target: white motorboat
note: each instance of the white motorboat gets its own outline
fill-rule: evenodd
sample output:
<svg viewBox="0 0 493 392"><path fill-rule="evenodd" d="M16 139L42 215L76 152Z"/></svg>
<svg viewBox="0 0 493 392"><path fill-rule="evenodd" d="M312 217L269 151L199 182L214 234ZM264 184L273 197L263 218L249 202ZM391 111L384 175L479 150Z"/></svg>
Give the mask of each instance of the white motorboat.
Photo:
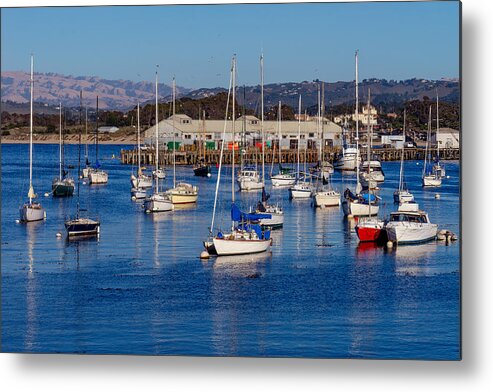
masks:
<svg viewBox="0 0 493 392"><path fill-rule="evenodd" d="M399 211L391 213L389 222L386 225L387 236L389 240L398 244L415 244L430 241L435 239L437 234L438 228L437 224L432 224L429 219L428 214L422 211Z"/></svg>
<svg viewBox="0 0 493 392"><path fill-rule="evenodd" d="M258 171L253 169L245 169L240 172L237 181L240 191L245 191L260 190L265 186Z"/></svg>
<svg viewBox="0 0 493 392"><path fill-rule="evenodd" d="M341 206L341 197L340 193L334 190L321 190L323 191L318 191L314 194L315 206L318 207L324 207Z"/></svg>
<svg viewBox="0 0 493 392"><path fill-rule="evenodd" d="M20 222L25 222L23 223L38 221L46 219L46 212L39 202L32 201L38 196L34 192L32 177L33 157L33 100L34 78L33 79L34 60L32 54L31 56L30 90L30 133L29 156L29 182L28 201L19 208Z"/></svg>
<svg viewBox="0 0 493 392"><path fill-rule="evenodd" d="M203 242L207 252L219 255L238 255L265 252L270 249L271 244L270 231L264 229L259 225L255 223L261 219L272 217L268 214L245 214L236 206L234 200L235 196L234 181L235 172L234 167L234 152L232 158L232 184L231 189L232 199L231 216L232 224L230 233L224 233L220 231L215 235L213 235L215 217L221 173L224 148L224 140L226 139L227 119L229 108L230 97L232 91L232 104L233 108L232 113L235 113L235 87L236 65L236 57L233 55L230 80L223 133L216 186L212 218L209 234L209 240ZM234 140L235 118L235 114L232 117L233 141Z"/></svg>
<svg viewBox="0 0 493 392"><path fill-rule="evenodd" d="M335 170L352 171L356 170L356 167L360 165L361 161L361 157L360 156L357 148L355 144L349 144L344 146L342 152L336 159L333 166Z"/></svg>

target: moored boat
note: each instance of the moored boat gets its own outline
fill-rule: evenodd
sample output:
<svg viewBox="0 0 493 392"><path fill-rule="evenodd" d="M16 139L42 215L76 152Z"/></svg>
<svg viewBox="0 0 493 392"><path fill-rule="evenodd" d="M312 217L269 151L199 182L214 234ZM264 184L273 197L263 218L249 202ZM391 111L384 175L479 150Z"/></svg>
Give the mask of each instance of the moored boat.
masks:
<svg viewBox="0 0 493 392"><path fill-rule="evenodd" d="M389 241L399 244L416 244L430 241L435 239L438 231L438 226L431 223L427 213L422 211L399 211L391 213L389 222L386 225L386 230Z"/></svg>

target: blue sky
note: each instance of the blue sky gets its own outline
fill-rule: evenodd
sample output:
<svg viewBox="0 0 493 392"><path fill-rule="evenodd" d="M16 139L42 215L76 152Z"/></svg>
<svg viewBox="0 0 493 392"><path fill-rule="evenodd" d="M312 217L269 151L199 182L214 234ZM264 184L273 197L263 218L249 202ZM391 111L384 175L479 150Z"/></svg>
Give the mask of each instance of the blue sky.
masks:
<svg viewBox="0 0 493 392"><path fill-rule="evenodd" d="M177 84L191 88L226 86L229 80L229 66L231 55L236 52L238 59L238 84L259 84L259 55L263 49L265 60L265 83L320 79L331 81L354 79L354 50L360 49L360 79L375 77L400 80L414 77L433 79L459 76L459 2L438 2L394 3L368 3L174 6L120 7L81 7L2 9L2 70L29 70L29 53L35 53L36 71L102 77L110 79L153 80L155 65L160 64L160 79L164 82L176 75Z"/></svg>

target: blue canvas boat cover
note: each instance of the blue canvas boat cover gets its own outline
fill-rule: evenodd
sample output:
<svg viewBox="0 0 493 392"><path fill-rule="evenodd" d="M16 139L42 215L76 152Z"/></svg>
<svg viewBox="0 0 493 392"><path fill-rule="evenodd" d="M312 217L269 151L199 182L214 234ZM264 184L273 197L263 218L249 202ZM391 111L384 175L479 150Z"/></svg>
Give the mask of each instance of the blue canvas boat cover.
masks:
<svg viewBox="0 0 493 392"><path fill-rule="evenodd" d="M242 212L239 208L235 203L233 203L231 209L231 219L236 222L245 221L256 221L262 219L269 219L273 216L270 214L266 214L246 213Z"/></svg>

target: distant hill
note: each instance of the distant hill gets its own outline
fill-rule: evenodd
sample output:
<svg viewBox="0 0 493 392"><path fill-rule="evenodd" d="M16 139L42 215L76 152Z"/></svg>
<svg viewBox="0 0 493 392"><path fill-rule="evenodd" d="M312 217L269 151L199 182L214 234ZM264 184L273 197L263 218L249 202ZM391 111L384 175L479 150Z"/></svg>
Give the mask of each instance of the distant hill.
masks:
<svg viewBox="0 0 493 392"><path fill-rule="evenodd" d="M99 95L100 109L128 111L133 108L138 99L142 104L154 102L154 84L150 81L135 82L126 80L111 80L90 76L69 76L52 73L36 73L34 98L38 103L56 106L61 100L64 107L79 107L79 91L83 90L84 104L94 108L97 94ZM437 91L441 101L458 103L460 95L458 79L427 80L423 79L412 79L401 81L378 79L368 79L360 82L360 93L361 103L365 102L368 88L371 88L372 105L389 107L398 106L405 102L413 100L421 100L425 97L434 97ZM284 104L297 109L298 103L298 95L301 93L303 109L315 106L317 102L317 87L322 81L291 82L268 84L264 87L265 109L278 105L279 99ZM29 76L26 72L14 71L6 71L1 73L1 94L2 102L8 101L19 104L29 103ZM331 106L354 103L354 81L325 82L325 93L326 105ZM245 95L246 107L257 114L259 110L260 85L252 86L238 87L237 94L238 103L243 105ZM177 87L177 97L196 99L209 98L227 90L223 88L202 88L193 90L183 87ZM171 89L169 85L160 84L160 102L170 101ZM8 105L6 111L15 110L15 105Z"/></svg>
<svg viewBox="0 0 493 392"><path fill-rule="evenodd" d="M96 104L96 96L99 96L99 108L104 109L111 109L126 110L135 106L137 100L144 101L154 100L155 94L155 83L145 81L137 82L125 80L110 80L92 76L70 76L51 73L35 73L34 78L35 83L34 96L34 101L51 105L57 105L61 101L64 107L79 107L79 90L83 91L84 105L94 108ZM20 104L29 102L29 74L21 71L6 71L1 73L1 97L3 103L7 101ZM171 86L160 83L159 88L161 96L169 96L171 92ZM184 94L191 90L181 87L177 87L177 93Z"/></svg>

